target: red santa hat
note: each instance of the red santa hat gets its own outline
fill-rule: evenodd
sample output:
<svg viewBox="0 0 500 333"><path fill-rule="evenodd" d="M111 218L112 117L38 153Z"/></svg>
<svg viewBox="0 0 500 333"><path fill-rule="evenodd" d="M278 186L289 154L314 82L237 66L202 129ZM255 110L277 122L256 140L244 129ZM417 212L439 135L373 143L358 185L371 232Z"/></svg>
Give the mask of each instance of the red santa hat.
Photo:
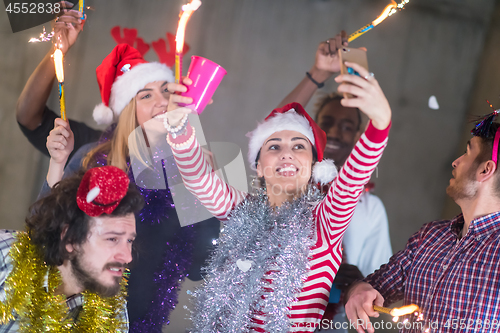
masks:
<svg viewBox="0 0 500 333"><path fill-rule="evenodd" d="M323 155L327 139L326 134L307 113L300 104L295 102L285 105L284 107L275 109L265 118L264 122L260 123L255 130L246 135L250 138L249 143L248 159L251 165L255 166L257 162L256 160L262 146L267 138L276 132L287 130L296 131L304 135L316 149L318 159L313 168L313 180L317 183L326 184L332 181L337 175L337 169L333 161L329 159L324 159Z"/></svg>
<svg viewBox="0 0 500 333"><path fill-rule="evenodd" d="M80 209L88 215L94 217L103 214L111 214L116 208L127 193L130 181L126 173L122 170L113 166L90 168L84 175L77 191L77 204Z"/></svg>
<svg viewBox="0 0 500 333"><path fill-rule="evenodd" d="M101 93L102 103L95 107L93 113L94 120L99 124L108 124L112 123L114 118L118 118L122 111L137 93L140 90L144 88L146 84L157 81L163 81L174 82L174 76L171 70L164 64L156 62L147 62L136 49L126 44L118 44L96 69L97 79Z"/></svg>

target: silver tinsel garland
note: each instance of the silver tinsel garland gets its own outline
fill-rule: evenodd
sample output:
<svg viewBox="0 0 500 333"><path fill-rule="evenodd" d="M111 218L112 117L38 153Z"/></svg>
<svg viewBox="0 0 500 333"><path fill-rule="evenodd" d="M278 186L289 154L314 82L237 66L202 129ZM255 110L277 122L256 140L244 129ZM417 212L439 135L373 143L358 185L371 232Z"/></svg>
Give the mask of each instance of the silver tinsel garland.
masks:
<svg viewBox="0 0 500 333"><path fill-rule="evenodd" d="M221 233L217 248L205 269L207 275L203 286L195 292L195 307L192 315L193 325L192 332L203 333L226 332L246 332L253 326L252 321L256 314L262 314L265 322L264 329L271 333L288 332L291 327L288 317L290 307L301 290L309 269L310 249L316 243L315 221L313 217L313 208L323 197L315 187L311 186L307 194L292 202L286 203L277 208L271 207L265 194L259 193L250 195L233 210Z"/></svg>

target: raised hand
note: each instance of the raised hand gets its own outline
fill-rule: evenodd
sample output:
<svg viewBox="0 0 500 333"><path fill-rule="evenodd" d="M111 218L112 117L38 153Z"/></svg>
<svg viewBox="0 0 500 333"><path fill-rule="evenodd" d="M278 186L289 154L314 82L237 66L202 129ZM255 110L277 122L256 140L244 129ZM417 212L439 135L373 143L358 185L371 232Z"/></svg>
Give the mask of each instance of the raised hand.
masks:
<svg viewBox="0 0 500 333"><path fill-rule="evenodd" d="M373 305L383 306L384 302L384 299L378 291L373 288L370 284L364 282L360 282L353 285L346 295L347 302L345 305L346 314L351 323L354 323L358 333L363 333L367 331L370 333L374 333L374 329L368 317L378 317L380 314L373 309Z"/></svg>
<svg viewBox="0 0 500 333"><path fill-rule="evenodd" d="M52 130L47 138L47 142L46 145L52 160L59 164L65 164L70 154L73 150L74 146L74 136L69 126L69 123L59 118L56 118L54 123L55 123L54 129Z"/></svg>
<svg viewBox="0 0 500 333"><path fill-rule="evenodd" d="M68 158L74 147L74 136L69 126L69 123L59 118L56 118L54 123L55 125L53 130L52 130L47 138L47 143L46 145L51 156L49 167L46 179L49 186L52 187L63 178L64 171L64 167Z"/></svg>
<svg viewBox="0 0 500 333"><path fill-rule="evenodd" d="M342 46L348 46L348 40L347 35L345 31L340 31L342 32L324 42L320 43L316 52L315 63L313 68L311 71L317 70L327 72L331 75L340 71L340 65L338 51Z"/></svg>
<svg viewBox="0 0 500 333"><path fill-rule="evenodd" d="M337 76L334 80L340 84L337 90L341 93L348 93L353 95L353 98L345 98L341 100L341 104L346 107L357 108L367 115L371 120L373 125L378 129L383 130L390 124L391 118L391 108L383 92L374 76L363 67L355 63L345 62L346 66L353 68L359 75L346 74Z"/></svg>
<svg viewBox="0 0 500 333"><path fill-rule="evenodd" d="M166 115L168 122L170 126L175 127L179 124L184 115L190 113L195 112L188 108L178 106L178 103L191 104L192 102L192 98L179 95L178 93L187 91L186 85L192 85L192 80L186 77L183 80L183 84L173 83L169 83L166 88L172 93L169 98L169 102Z"/></svg>
<svg viewBox="0 0 500 333"><path fill-rule="evenodd" d="M61 15L55 19L54 27L54 36L52 39L54 43L57 43L57 47L60 48L64 55L76 41L79 34L82 31L85 20L81 20L82 13L76 10L67 9L74 5L70 2L66 1L61 1Z"/></svg>

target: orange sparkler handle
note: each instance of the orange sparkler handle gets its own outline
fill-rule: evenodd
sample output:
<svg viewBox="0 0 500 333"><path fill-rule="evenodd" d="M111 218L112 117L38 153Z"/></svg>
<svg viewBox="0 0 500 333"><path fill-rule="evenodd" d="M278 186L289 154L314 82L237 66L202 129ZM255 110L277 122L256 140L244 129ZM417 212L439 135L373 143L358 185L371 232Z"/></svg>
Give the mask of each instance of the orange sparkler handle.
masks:
<svg viewBox="0 0 500 333"><path fill-rule="evenodd" d="M181 78L182 74L182 55L184 54L176 52L175 55L175 83L180 83Z"/></svg>
<svg viewBox="0 0 500 333"><path fill-rule="evenodd" d="M367 25L353 33L348 37L348 42L350 42L354 40L365 33L366 32L372 29L375 26L371 23Z"/></svg>
<svg viewBox="0 0 500 333"><path fill-rule="evenodd" d="M379 24L389 16L390 16L398 9L402 9L405 4L409 2L409 0L404 0L399 4L396 3L395 0L391 0L391 4L387 5L379 16L369 24L358 30L350 35L348 39L348 43L354 40Z"/></svg>
<svg viewBox="0 0 500 333"><path fill-rule="evenodd" d="M64 84L65 83L59 83L59 93L60 107L61 119L65 121L66 121L66 116L65 103Z"/></svg>
<svg viewBox="0 0 500 333"><path fill-rule="evenodd" d="M84 20L85 18L85 13L84 15L85 9L85 0L79 0L79 10L82 14L82 15L81 19Z"/></svg>
<svg viewBox="0 0 500 333"><path fill-rule="evenodd" d="M391 314L392 309L384 307L379 307L381 306L374 305L373 307L375 311L388 314Z"/></svg>

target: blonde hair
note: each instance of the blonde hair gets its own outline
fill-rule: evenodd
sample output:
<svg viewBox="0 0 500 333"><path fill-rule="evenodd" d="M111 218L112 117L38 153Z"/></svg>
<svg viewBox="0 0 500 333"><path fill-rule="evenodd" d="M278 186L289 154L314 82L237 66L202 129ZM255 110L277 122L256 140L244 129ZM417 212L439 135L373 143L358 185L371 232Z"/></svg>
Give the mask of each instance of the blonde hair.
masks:
<svg viewBox="0 0 500 333"><path fill-rule="evenodd" d="M87 169L96 165L97 159L97 155L101 153L107 154L106 163L128 172L127 159L129 155L129 147L128 140L131 133L139 126L136 115L136 100L135 96L122 111L119 117L116 128L111 139L105 142L100 144L88 153L83 160L82 166Z"/></svg>

